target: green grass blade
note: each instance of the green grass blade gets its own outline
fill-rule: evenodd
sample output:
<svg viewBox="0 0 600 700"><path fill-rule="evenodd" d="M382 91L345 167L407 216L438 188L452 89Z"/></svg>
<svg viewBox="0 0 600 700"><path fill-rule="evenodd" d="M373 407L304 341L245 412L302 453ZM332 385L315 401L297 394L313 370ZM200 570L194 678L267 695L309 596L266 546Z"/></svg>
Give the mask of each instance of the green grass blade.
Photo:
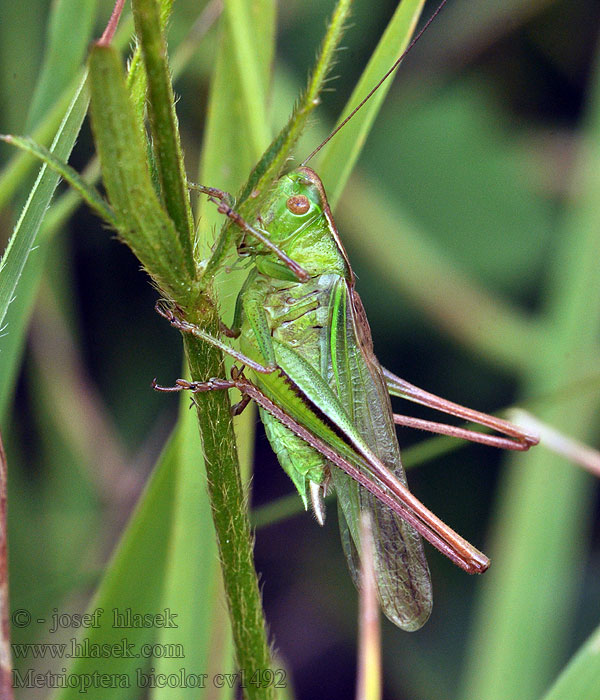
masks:
<svg viewBox="0 0 600 700"><path fill-rule="evenodd" d="M239 64L235 56L235 39L230 22L222 17L219 26L219 43L210 89L210 97L200 165L199 178L200 182L231 192L238 191L268 142L270 134L259 147L257 142L263 132L252 134L240 97L244 75L238 72ZM245 32L255 37L254 48L256 52L261 89L255 99L261 98L260 114L266 111L267 88L270 80L270 67L274 56L275 28L275 6L271 0L255 0L249 4L249 9L245 14L252 25ZM198 202L198 211L203 223L203 230L208 231L223 225L222 215L218 214L215 207L203 197ZM200 245L205 246L207 241L201 239ZM203 248L200 253L203 257L207 248Z"/></svg>
<svg viewBox="0 0 600 700"><path fill-rule="evenodd" d="M38 143L45 144L51 141L57 130L82 81L84 72L80 65L80 69L67 86L56 99L54 103L48 106L43 116L39 118L39 123L29 135ZM36 160L23 153L17 153L0 172L0 209L4 207L8 201L13 195L27 174L35 164ZM115 46L122 48L129 41L132 29L132 22L129 18L122 22L114 42ZM88 44L91 36L87 36Z"/></svg>
<svg viewBox="0 0 600 700"><path fill-rule="evenodd" d="M51 82L54 71L43 66L39 85L36 89L36 105L31 113L29 122L39 124L34 131L34 140L39 143L48 143L63 130L53 155L66 161L79 131L75 124L82 121L87 109L87 95L81 90L86 78L83 70L75 64L76 55L83 53L89 42L92 30L90 16L94 12L88 0L79 7L80 3L68 1L56 4L51 17L50 44L46 60L52 63L64 52L72 71L70 82L57 94L58 85ZM20 219L20 230L9 258L7 249L0 265L1 272L0 289L6 284L6 294L12 286L13 291L8 310L0 304L1 313L5 319L0 325L8 330L5 335L0 334L0 351L2 355L0 366L0 416L4 416L12 389L24 342L25 330L28 324L47 253L46 244L35 232L51 199L51 178L58 180L57 176L43 168L35 187L36 193L31 193L28 202L29 211ZM17 189L37 161L30 156L20 151L0 173L0 209L4 206ZM118 35L119 44L125 44L131 29L131 22ZM82 13L76 24L78 28L77 37L73 37L73 11ZM68 80L68 72L62 67L57 74L61 85ZM37 248L35 255L29 255L32 245ZM59 18L53 17L56 12L67 13ZM65 53L65 46L70 47Z"/></svg>
<svg viewBox="0 0 600 700"><path fill-rule="evenodd" d="M74 95L79 89L83 79L83 71L77 76L69 87L61 95L54 105L48 110L38 126L32 133L32 139L38 143L46 143L51 142L72 101ZM37 161L23 152L17 152L0 171L0 209L4 208L15 193Z"/></svg>
<svg viewBox="0 0 600 700"><path fill-rule="evenodd" d="M232 46L243 103L243 110L247 116L249 132L252 140L251 145L252 150L257 158L266 146L271 136L266 111L266 84L264 78L265 69L269 70L269 65L262 62L262 67L259 63L261 58L255 49L257 38L253 33L254 25L259 24L263 18L259 16L253 24L250 15L250 8L244 0L226 0L224 4L225 16L232 41Z"/></svg>
<svg viewBox="0 0 600 700"><path fill-rule="evenodd" d="M600 628L597 628L587 641L574 656L547 693L543 695L542 700L563 700L567 698L571 700L600 700Z"/></svg>
<svg viewBox="0 0 600 700"><path fill-rule="evenodd" d="M378 112L391 86L392 75L365 105L340 132L325 146L325 153L316 167L327 191L330 205L334 207L358 158ZM409 43L424 5L424 0L404 0L399 5L340 117L338 123L342 122L363 99L402 54Z"/></svg>
<svg viewBox="0 0 600 700"><path fill-rule="evenodd" d="M102 197L96 188L89 184L72 168L66 163L57 158L53 153L26 137L0 135L0 139L21 149L35 156L63 178L77 192L90 208L96 212L106 223L115 228L117 227L118 223L113 212Z"/></svg>
<svg viewBox="0 0 600 700"><path fill-rule="evenodd" d="M198 445L193 430L188 433L177 432L172 436L159 461L88 609L91 613L100 607L104 610L99 627L88 629L78 640L81 644L87 639L91 649L96 644L121 644L124 638L138 654L141 645L155 643L160 626L123 629L113 626L113 610L124 611L128 608L134 613L160 613L165 600L164 589L173 533L171 527L177 507L176 491L181 463L179 458L182 438ZM102 697L112 700L128 700L137 696L140 685L139 673L147 671L152 659L113 655L102 659L102 673L125 674L129 687L102 689ZM68 672L80 678L98 671L98 659L89 656L75 660ZM54 700L73 700L82 696L78 688L64 688L54 695Z"/></svg>
<svg viewBox="0 0 600 700"><path fill-rule="evenodd" d="M36 87L24 132L29 134L41 121L79 71L85 60L97 10L98 0L58 0L50 16L45 59ZM77 26L77 31L72 30Z"/></svg>
<svg viewBox="0 0 600 700"><path fill-rule="evenodd" d="M17 292L17 286L29 255L34 245L38 231L47 208L59 180L59 175L43 165L11 237L0 263L0 329L3 326L8 309ZM87 110L88 98L85 81L82 81L57 133L50 150L56 158L67 161L71 152ZM2 346L2 338L0 338L0 353Z"/></svg>
<svg viewBox="0 0 600 700"><path fill-rule="evenodd" d="M43 60L44 28L39 21L39 16L47 13L48 5L38 0L32 0L26 4L16 3L4 3L2 9L2 21L0 25L0 81L2 93L2 131L14 131L19 129L26 120L34 86L36 84L39 68Z"/></svg>

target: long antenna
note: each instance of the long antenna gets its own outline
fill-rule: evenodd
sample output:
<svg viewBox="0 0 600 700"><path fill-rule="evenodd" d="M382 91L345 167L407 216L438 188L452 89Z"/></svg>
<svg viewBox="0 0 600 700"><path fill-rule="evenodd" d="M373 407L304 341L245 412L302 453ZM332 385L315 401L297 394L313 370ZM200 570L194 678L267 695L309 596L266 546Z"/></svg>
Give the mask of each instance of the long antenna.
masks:
<svg viewBox="0 0 600 700"><path fill-rule="evenodd" d="M346 124L369 100L379 88L390 76L398 67L403 60L416 44L438 15L446 4L448 0L443 0L425 24L412 40L406 49L387 72L358 105L329 135L321 144L317 146L301 164L303 166L317 154Z"/></svg>

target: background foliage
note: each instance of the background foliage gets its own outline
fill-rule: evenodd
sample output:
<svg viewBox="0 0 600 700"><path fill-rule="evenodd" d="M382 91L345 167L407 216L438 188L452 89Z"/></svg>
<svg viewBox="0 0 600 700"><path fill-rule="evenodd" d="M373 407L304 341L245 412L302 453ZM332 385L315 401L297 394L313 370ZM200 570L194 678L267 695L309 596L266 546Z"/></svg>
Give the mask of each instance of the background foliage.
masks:
<svg viewBox="0 0 600 700"><path fill-rule="evenodd" d="M402 377L449 398L490 412L517 400L542 418L593 444L598 425L598 295L600 121L596 57L598 10L595 3L533 0L474 4L456 0L447 9L405 64L367 143L361 162L337 207L336 219L356 270L380 361ZM83 207L54 234L47 223L34 258L45 270L26 344L12 343L10 317L0 344L2 427L9 459L11 607L31 609L33 618L82 608L93 590L173 426L177 402L149 391L154 375L166 383L181 373L180 338L152 311L156 295L132 255L112 238ZM493 558L492 569L482 578L469 578L435 553L429 555L436 597L433 617L421 632L410 635L384 625L385 697L403 698L541 698L574 653L598 625L600 568L594 480L541 448L526 456L509 457L481 447L468 447L423 465L409 474L411 487L424 502ZM158 629L156 641L182 642L198 673L229 670L226 615L218 594L212 546L193 420L168 445L146 501L147 526L122 542L112 570L118 571L119 556L133 555L140 564L129 580L116 577L105 593L146 612L161 605L154 595L158 577L189 623L172 637ZM343 560L333 508L323 531L304 513L257 530L256 557L270 631L299 697L348 697L354 685L355 594ZM35 0L23 5L0 3L0 132L32 133L83 61L88 40L101 34L111 3L78 3L71 16L59 14L70 4ZM330 5L314 1L282 3L278 18L278 46L269 114L274 128L282 125L313 61ZM395 4L357 2L331 88L298 152L302 158L331 126L393 10ZM205 34L175 82L188 174L197 174L217 37L216 25ZM259 431L251 498L257 509L292 490ZM0 180L0 236L6 241L34 175L29 171L7 205L8 179ZM203 8L202 3L176 0L169 36L173 56ZM94 151L86 124L70 162L81 171ZM14 631L14 641L59 641L39 626ZM181 466L180 478L167 487L161 479L171 459ZM182 666L176 658L152 661L163 672ZM49 26L61 51L45 54ZM28 298L24 290L10 309L21 314ZM423 439L402 431L402 446ZM235 156L224 143L222 169ZM0 143L3 164L15 154ZM189 560L206 563L190 571Z"/></svg>

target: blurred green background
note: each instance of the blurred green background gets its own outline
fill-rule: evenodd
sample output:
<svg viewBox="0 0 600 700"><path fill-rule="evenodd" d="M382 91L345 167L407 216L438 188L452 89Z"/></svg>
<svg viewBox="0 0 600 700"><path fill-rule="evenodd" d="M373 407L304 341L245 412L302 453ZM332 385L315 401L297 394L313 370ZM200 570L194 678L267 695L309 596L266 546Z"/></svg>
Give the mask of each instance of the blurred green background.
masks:
<svg viewBox="0 0 600 700"><path fill-rule="evenodd" d="M473 3L453 0L402 67L335 215L357 275L381 363L413 383L459 403L492 412L516 402L569 434L597 446L600 369L597 332L600 327L600 91L596 50L600 11L597 2L535 0ZM167 384L181 374L181 339L153 310L156 294L132 255L82 206L31 257L44 255L44 274L24 344L12 343L10 317L0 339L1 428L8 456L11 609L27 608L34 618L84 609L175 422L177 402L149 390L153 376ZM506 456L489 448L470 446L429 461L409 473L411 488L438 515L493 558L485 577L469 577L428 547L435 597L433 617L420 633L406 634L383 622L385 698L539 698L599 623L600 601L596 482L579 468L539 447L529 455ZM355 682L356 594L344 564L333 505L323 530L304 512L257 530L256 558L271 637L298 698L351 697ZM32 133L52 100L36 89L44 59L50 15L61 3L33 0L23 5L0 0L0 133ZM274 130L284 122L311 66L332 4L308 0L280 3L271 113ZM298 151L300 161L330 129L396 5L358 0L329 91ZM198 43L175 83L188 173L196 179L217 36L217 22ZM196 550L214 535L201 509L204 491L200 474L188 493L189 522L157 507L151 529L139 541L139 578L128 582L129 595L147 612L146 582L169 556L169 543L153 539L178 522L178 535ZM214 590L214 554L207 544L205 563L185 586L192 607L211 610L209 627L191 630L190 644L198 643L197 672L227 670L226 611ZM251 503L258 508L293 491L258 428ZM80 54L72 41L60 48L73 51L75 68L90 36L100 36L112 3L82 4ZM169 35L173 55L203 10L205 3L176 0ZM4 246L35 175L31 168L2 211L0 238ZM70 162L80 171L94 149L86 122ZM56 642L45 626L33 624L13 633L16 642ZM214 697L211 689L150 693L150 697ZM64 661L21 660L17 668L62 669ZM402 430L401 447L425 438ZM23 691L17 697L47 697L42 689ZM424 416L416 407L397 405L402 412ZM0 143L3 164L15 154ZM146 697L106 692L101 697Z"/></svg>

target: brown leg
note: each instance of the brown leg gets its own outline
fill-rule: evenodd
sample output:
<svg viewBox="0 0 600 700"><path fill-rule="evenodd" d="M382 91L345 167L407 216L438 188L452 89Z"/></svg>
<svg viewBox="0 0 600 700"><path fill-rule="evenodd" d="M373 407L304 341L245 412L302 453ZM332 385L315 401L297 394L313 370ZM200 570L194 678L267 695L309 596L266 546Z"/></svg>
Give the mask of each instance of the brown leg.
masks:
<svg viewBox="0 0 600 700"><path fill-rule="evenodd" d="M195 336L217 347L225 353L241 363L251 368L255 371L262 374L270 374L275 371L277 367L263 365L255 361L216 338L194 324L178 317L168 304L160 299L155 306L155 310L166 319L176 328L182 332L190 333Z"/></svg>
<svg viewBox="0 0 600 700"><path fill-rule="evenodd" d="M210 201L216 204L219 212L232 220L240 230L257 240L279 258L293 273L299 281L307 281L310 276L304 269L293 260L283 251L270 241L270 239L257 229L244 220L233 208L233 199L230 194L218 189L199 185L192 185L192 183L187 184L193 188L208 195Z"/></svg>
<svg viewBox="0 0 600 700"><path fill-rule="evenodd" d="M527 432L518 426L494 416L465 407L437 396L419 388L400 378L383 368L384 375L388 389L391 394L489 428L501 433L507 437L487 435L474 431L458 428L435 422L412 419L406 416L394 416L395 422L398 424L465 439L507 449L519 450L524 451L539 443L539 437L533 433Z"/></svg>

